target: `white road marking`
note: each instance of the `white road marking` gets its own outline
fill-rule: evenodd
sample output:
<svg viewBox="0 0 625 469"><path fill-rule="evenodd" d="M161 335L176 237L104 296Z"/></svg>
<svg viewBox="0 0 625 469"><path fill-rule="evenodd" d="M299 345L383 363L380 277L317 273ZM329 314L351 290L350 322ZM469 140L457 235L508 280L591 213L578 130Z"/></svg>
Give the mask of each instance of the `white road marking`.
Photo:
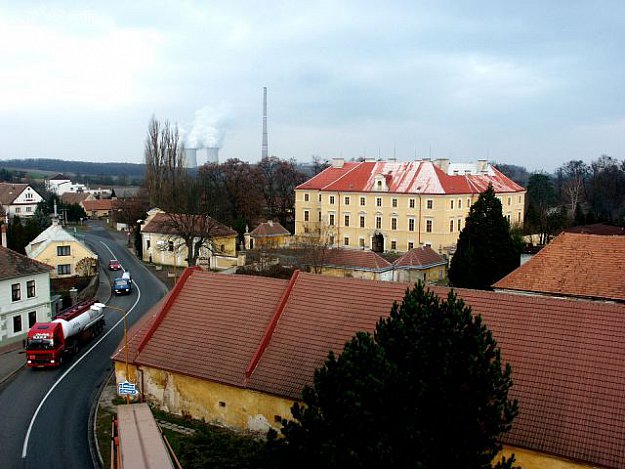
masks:
<svg viewBox="0 0 625 469"><path fill-rule="evenodd" d="M120 318L118 322L114 324L108 332L103 336L66 370L51 387L38 406L29 424L23 444L22 459L27 458L27 453L30 434L31 432L38 414L46 401L55 389L65 377L69 373L96 347L116 328L121 324L123 325L124 318L126 318L134 309L140 300L141 296L141 290L136 282L133 282L137 289L138 295L136 301L128 311ZM102 240L101 242L114 258L114 256L110 248Z"/></svg>

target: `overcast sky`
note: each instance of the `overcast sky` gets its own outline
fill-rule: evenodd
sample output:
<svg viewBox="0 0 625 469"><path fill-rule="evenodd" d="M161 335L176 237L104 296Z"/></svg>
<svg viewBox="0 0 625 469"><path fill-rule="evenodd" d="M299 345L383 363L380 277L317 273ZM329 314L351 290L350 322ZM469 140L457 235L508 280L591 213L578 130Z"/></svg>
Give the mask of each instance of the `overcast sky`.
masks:
<svg viewBox="0 0 625 469"><path fill-rule="evenodd" d="M262 87L268 86L269 154L308 162L314 154L324 158L368 156L409 160L419 157L447 157L460 162L481 158L550 171L571 159L593 160L605 153L622 160L625 155L625 1L444 1L248 1L61 1L0 1L0 158L51 157L72 160L142 162L146 130L151 115L177 123L193 143L221 144L220 161L234 156L251 162L260 159L262 135Z"/></svg>

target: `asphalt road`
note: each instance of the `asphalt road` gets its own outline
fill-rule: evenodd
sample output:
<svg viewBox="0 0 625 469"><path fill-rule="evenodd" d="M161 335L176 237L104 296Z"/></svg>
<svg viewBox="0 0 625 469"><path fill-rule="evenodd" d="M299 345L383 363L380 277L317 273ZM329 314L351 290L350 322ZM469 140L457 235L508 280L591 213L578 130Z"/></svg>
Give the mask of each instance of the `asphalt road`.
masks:
<svg viewBox="0 0 625 469"><path fill-rule="evenodd" d="M57 370L25 369L0 390L0 468L69 468L86 469L94 466L89 444L89 414L100 387L112 371L111 356L123 337L123 322L121 313L105 308L106 327L103 333L84 346L80 353ZM106 267L109 259L114 257L120 260L124 268L131 271L134 285L132 295L111 298L108 304L129 311L127 324L132 325L166 293L165 286L125 249L123 240L113 236L100 224L93 222L89 231L85 232L85 240L98 255L102 266ZM120 272L105 272L110 279L120 276ZM101 302L107 298L97 298Z"/></svg>

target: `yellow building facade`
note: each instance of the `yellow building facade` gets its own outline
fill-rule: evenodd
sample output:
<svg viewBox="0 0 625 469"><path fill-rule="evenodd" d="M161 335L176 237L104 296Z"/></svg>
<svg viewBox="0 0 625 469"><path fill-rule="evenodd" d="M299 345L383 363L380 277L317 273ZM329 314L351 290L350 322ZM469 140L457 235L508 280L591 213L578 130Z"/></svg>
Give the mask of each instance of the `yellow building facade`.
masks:
<svg viewBox="0 0 625 469"><path fill-rule="evenodd" d="M321 225L328 245L335 246L371 249L378 252L391 251L405 252L413 248L428 245L440 253L453 253L459 234L463 227L471 206L491 183L502 205L504 215L511 224L522 224L524 218L525 190L484 161L473 164L452 164L447 160L402 162L344 162L336 159L331 166L296 189L295 218L295 236L301 239L318 230Z"/></svg>

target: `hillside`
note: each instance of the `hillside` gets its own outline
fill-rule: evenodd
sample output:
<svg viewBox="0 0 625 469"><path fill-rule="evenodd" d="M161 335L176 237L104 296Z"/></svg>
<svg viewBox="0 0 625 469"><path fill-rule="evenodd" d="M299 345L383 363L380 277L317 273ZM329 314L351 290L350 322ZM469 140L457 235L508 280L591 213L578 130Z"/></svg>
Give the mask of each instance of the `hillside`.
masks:
<svg viewBox="0 0 625 469"><path fill-rule="evenodd" d="M104 176L125 176L132 179L143 179L145 172L145 164L124 163L116 162L102 163L79 161L70 161L55 159L35 158L37 159L20 159L0 160L0 168L12 170L19 170L28 172L39 171L53 175L58 173L62 173L69 176L81 175Z"/></svg>

